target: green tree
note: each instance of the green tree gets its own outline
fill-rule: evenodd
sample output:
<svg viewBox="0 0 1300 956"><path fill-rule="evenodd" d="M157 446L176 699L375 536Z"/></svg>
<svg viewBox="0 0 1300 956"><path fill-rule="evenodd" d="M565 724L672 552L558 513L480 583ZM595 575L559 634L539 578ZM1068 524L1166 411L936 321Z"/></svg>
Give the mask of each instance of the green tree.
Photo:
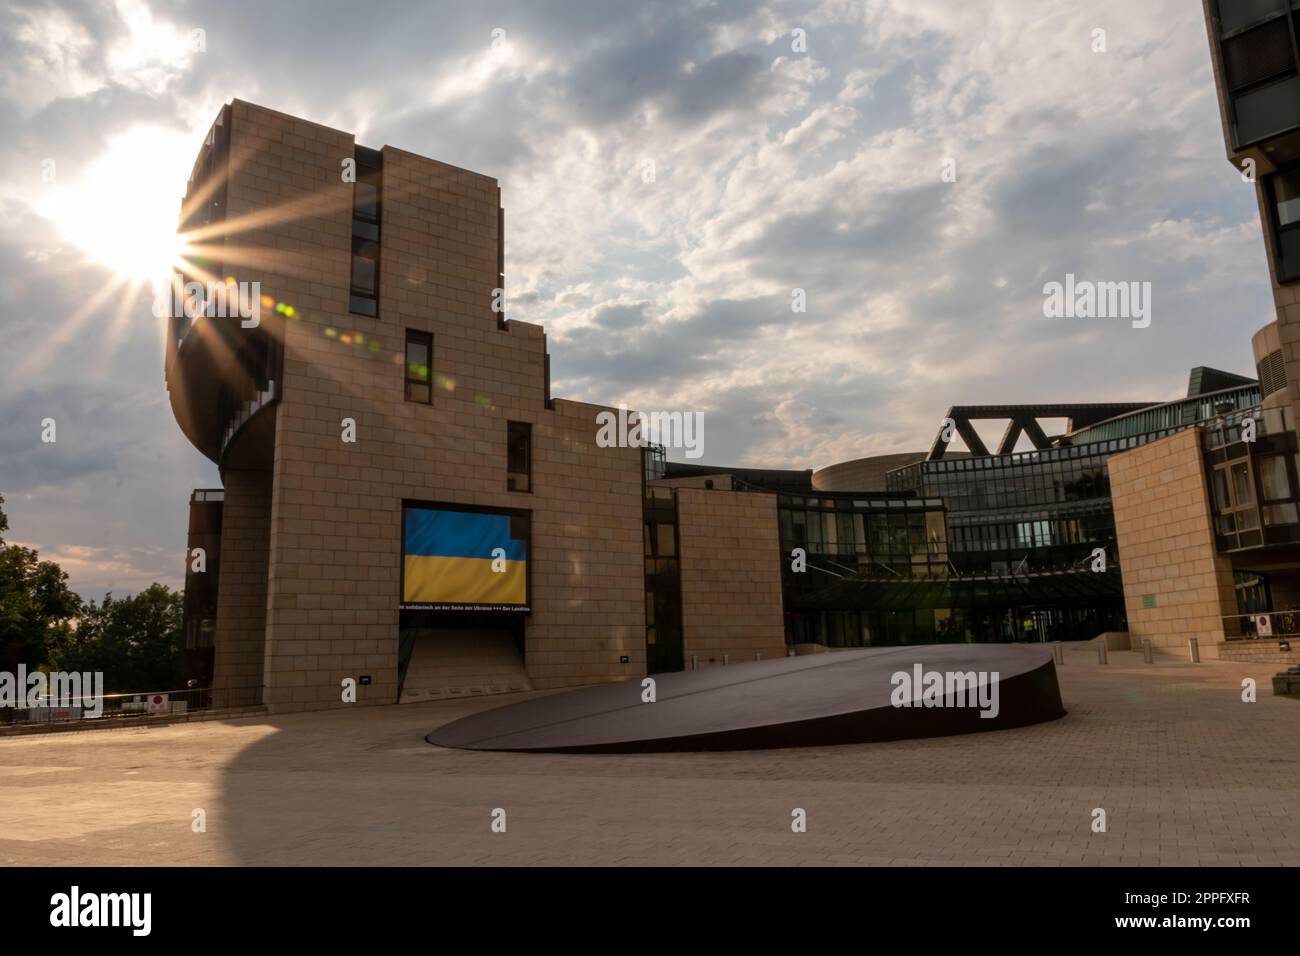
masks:
<svg viewBox="0 0 1300 956"><path fill-rule="evenodd" d="M56 563L40 560L36 550L4 543L3 535L8 529L8 521L3 509L4 498L0 495L0 670L15 672L20 662L33 670L46 662L47 645L70 632L70 622L82 609L82 601L67 587L67 575Z"/></svg>
<svg viewBox="0 0 1300 956"><path fill-rule="evenodd" d="M49 646L49 662L52 669L63 671L100 671L104 673L105 692L139 692L175 689L181 681L183 624L183 594L157 582L133 596L117 599L107 593L101 605L92 601L84 608L75 626L52 637Z"/></svg>

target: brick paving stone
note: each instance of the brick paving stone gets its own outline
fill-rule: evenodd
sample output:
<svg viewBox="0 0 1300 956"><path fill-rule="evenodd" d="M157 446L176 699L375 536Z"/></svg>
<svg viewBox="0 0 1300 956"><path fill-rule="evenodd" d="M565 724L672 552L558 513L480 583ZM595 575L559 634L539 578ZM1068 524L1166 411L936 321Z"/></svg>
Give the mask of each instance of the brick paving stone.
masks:
<svg viewBox="0 0 1300 956"><path fill-rule="evenodd" d="M764 752L658 755L525 755L444 750L423 744L423 735L442 722L517 698L468 699L145 728L0 738L0 863L11 865L362 864L1119 865L1300 865L1300 829L1293 824L1300 782L1300 702L1268 693L1269 665L1221 662L1194 665L1166 660L1145 666L1137 654L1113 652L1109 666L1097 665L1091 646L1069 647L1060 678L1068 715L1059 721L1018 730L918 741ZM1257 703L1240 702L1240 681L1252 675L1263 689ZM791 809L807 810L808 832L791 833ZM490 832L491 811L507 810L507 833ZM207 833L190 831L194 808L206 810ZM1092 810L1106 810L1107 833L1092 833Z"/></svg>

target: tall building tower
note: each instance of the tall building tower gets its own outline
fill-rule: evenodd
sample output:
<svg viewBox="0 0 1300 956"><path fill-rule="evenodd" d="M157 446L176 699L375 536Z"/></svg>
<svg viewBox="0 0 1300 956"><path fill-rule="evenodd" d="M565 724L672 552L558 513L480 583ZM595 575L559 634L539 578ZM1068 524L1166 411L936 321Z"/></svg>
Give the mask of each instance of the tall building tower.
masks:
<svg viewBox="0 0 1300 956"><path fill-rule="evenodd" d="M263 704L276 711L395 701L401 685L409 695L506 691L625 679L646 673L642 449L597 444L598 407L550 398L546 338L540 326L506 319L499 307L503 278L502 210L496 180L391 147L365 149L352 135L236 100L221 110L196 161L181 214L189 262L168 328L166 379L176 420L192 444L219 466L224 492L199 495L204 506L221 497L215 605L188 637L197 661L210 641L214 705ZM190 574L216 573L213 553Z"/></svg>
<svg viewBox="0 0 1300 956"><path fill-rule="evenodd" d="M1247 180L1254 179L1273 289L1277 319L1254 334L1253 346L1265 408L1290 405L1293 415L1300 403L1300 43L1300 5L1288 0L1203 0L1227 156Z"/></svg>

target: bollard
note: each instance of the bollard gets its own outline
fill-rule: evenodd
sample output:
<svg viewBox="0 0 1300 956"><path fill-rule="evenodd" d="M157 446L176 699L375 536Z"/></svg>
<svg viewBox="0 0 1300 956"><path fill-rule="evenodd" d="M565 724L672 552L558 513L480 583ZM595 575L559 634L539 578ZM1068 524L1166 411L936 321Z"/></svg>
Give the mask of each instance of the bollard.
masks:
<svg viewBox="0 0 1300 956"><path fill-rule="evenodd" d="M729 654L724 654L722 663L725 667L729 662Z"/></svg>
<svg viewBox="0 0 1300 956"><path fill-rule="evenodd" d="M1152 654L1152 647L1150 639L1143 639L1142 641L1143 655L1144 663L1149 664L1153 663Z"/></svg>
<svg viewBox="0 0 1300 956"><path fill-rule="evenodd" d="M691 669L694 671L698 670L699 663L698 662L699 660L698 655L692 655L692 665Z"/></svg>
<svg viewBox="0 0 1300 956"><path fill-rule="evenodd" d="M1061 642L1057 640L1054 644L1053 650L1055 663L1059 666L1064 664L1063 646Z"/></svg>
<svg viewBox="0 0 1300 956"><path fill-rule="evenodd" d="M1098 644L1098 663L1104 665L1108 663L1108 649L1105 639L1102 639Z"/></svg>
<svg viewBox="0 0 1300 956"><path fill-rule="evenodd" d="M1199 644L1197 638L1189 638L1190 654L1191 663L1200 663Z"/></svg>
<svg viewBox="0 0 1300 956"><path fill-rule="evenodd" d="M756 651L754 655L754 660L757 661L761 660L761 655L762 657L761 651Z"/></svg>

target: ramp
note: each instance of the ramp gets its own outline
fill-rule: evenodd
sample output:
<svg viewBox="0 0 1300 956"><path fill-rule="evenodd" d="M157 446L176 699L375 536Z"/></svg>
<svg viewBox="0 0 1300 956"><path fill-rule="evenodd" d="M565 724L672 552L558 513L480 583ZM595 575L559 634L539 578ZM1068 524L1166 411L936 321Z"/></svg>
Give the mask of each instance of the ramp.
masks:
<svg viewBox="0 0 1300 956"><path fill-rule="evenodd" d="M515 693L532 689L515 639L508 631L478 628L455 629L439 628L422 628L417 631L399 702L404 703L470 696Z"/></svg>

